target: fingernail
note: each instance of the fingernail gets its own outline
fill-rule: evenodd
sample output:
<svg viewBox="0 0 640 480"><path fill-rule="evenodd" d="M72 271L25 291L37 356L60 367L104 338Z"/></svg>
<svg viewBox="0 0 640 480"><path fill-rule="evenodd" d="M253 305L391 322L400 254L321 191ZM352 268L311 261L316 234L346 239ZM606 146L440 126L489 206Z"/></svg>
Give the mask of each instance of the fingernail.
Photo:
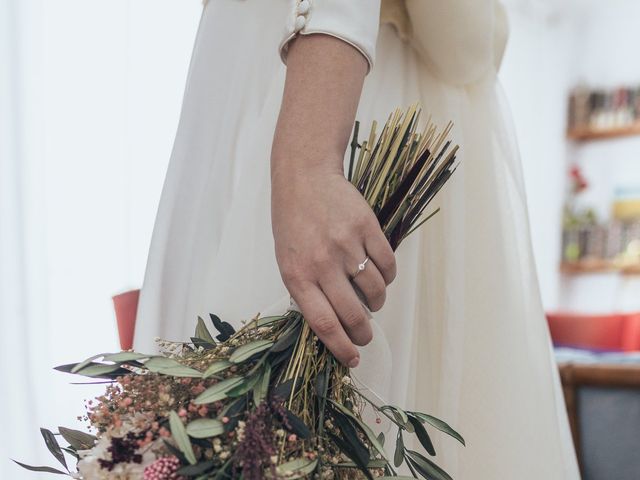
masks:
<svg viewBox="0 0 640 480"><path fill-rule="evenodd" d="M348 364L349 368L354 368L358 366L359 362L359 356L355 356Z"/></svg>

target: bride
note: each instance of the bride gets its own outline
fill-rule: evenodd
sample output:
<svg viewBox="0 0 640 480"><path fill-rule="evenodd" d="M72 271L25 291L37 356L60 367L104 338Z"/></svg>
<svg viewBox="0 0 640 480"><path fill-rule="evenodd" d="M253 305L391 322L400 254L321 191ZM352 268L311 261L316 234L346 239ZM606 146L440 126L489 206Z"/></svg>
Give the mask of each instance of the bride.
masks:
<svg viewBox="0 0 640 480"><path fill-rule="evenodd" d="M189 339L196 316L213 312L229 322L286 310L290 293L319 337L343 363L355 368L359 379L384 400L442 417L464 434L468 446L462 450L445 439L437 439L440 462L455 478L488 480L579 479L539 295L529 239L525 199L517 149L496 78L508 31L503 7L495 0L209 0L204 6L188 75L180 123L156 221L138 313L135 347L144 352L154 348L152 338ZM392 110L418 101L439 125L454 121L453 140L461 146L461 166L437 200L442 211L402 244L395 258L370 208L343 175L344 155L356 117L367 130L372 120L384 121ZM374 319L370 319L351 285L351 279L363 292Z"/></svg>

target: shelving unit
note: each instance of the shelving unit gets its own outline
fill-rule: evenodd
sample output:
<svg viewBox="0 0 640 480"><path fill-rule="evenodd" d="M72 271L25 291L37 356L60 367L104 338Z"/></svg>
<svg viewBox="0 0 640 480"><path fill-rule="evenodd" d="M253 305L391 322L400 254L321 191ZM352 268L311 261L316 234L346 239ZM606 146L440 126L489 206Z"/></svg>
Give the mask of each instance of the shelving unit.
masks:
<svg viewBox="0 0 640 480"><path fill-rule="evenodd" d="M583 141L598 140L629 136L640 135L640 122L638 122L630 125L605 129L581 128L572 129L567 132L567 137L572 140L577 141Z"/></svg>
<svg viewBox="0 0 640 480"><path fill-rule="evenodd" d="M636 265L626 265L622 266L609 261L599 260L583 260L576 262L565 262L561 263L560 270L563 274L573 275L605 273L618 273L624 275L640 275L640 264Z"/></svg>
<svg viewBox="0 0 640 480"><path fill-rule="evenodd" d="M636 225L640 202L636 206L635 197L628 199L623 196L612 204L611 220L605 223L595 220L587 209L575 210L575 204L569 203L569 214L574 216L573 227L563 227L563 257L568 259L581 258L574 261L564 260L559 266L560 272L567 277L588 274L640 275L640 258L636 253L637 245L631 251L630 241L640 236L640 224ZM601 141L604 148L608 140L612 141L611 151L630 156L634 154L635 146L616 143L615 139L640 135L640 85L605 89L580 86L573 90L569 98L567 139L575 143L571 151L572 155L580 156L579 151L602 147L585 145L592 141ZM583 176L580 168L575 161L571 171L571 195L576 196L590 184Z"/></svg>

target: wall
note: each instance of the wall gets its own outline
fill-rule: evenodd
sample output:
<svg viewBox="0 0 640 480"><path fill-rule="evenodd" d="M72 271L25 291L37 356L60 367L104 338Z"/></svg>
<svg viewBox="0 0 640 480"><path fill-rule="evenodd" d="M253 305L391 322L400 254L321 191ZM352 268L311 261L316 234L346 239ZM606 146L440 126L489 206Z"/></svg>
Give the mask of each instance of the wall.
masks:
<svg viewBox="0 0 640 480"><path fill-rule="evenodd" d="M629 85L640 85L640 64L637 60L637 48L640 43L640 30L637 25L640 14L640 3L632 1L615 0L607 3L597 3L591 6L579 33L580 47L575 53L575 68L572 72L571 84L582 84L592 87L612 88ZM582 204L595 207L600 218L608 220L615 189L619 187L640 187L640 137L624 137L603 141L597 141L571 145L568 150L568 161L574 162L580 166L591 185L580 200ZM561 279L559 308L567 310L577 309L592 312L631 311L640 310L640 276L624 276L611 273L566 277Z"/></svg>
<svg viewBox="0 0 640 480"><path fill-rule="evenodd" d="M570 73L573 66L577 24L576 18L559 8L540 3L521 1L507 2L510 27L510 37L500 74L500 78L510 103L521 152L529 209L533 245L544 304L549 309L558 304L559 277L557 273L560 254L561 217L565 190L565 170L566 156L565 125L566 97L572 81Z"/></svg>
<svg viewBox="0 0 640 480"><path fill-rule="evenodd" d="M615 186L640 185L640 137L581 144L570 143L565 139L567 98L570 89L578 84L608 87L640 84L640 63L635 61L640 37L637 21L640 16L640 4L631 0L616 0L604 3L591 1L579 2L570 1L558 2L512 0L507 2L512 34L500 76L512 106L514 120L520 143L529 204L533 243L544 303L548 310L562 309L589 312L604 312L640 309L640 284L637 277L622 277L616 274L600 274L576 276L559 275L558 268L560 257L561 213L566 191L566 171L571 163L576 162L591 181L591 187L582 200L596 208L604 219L607 215Z"/></svg>

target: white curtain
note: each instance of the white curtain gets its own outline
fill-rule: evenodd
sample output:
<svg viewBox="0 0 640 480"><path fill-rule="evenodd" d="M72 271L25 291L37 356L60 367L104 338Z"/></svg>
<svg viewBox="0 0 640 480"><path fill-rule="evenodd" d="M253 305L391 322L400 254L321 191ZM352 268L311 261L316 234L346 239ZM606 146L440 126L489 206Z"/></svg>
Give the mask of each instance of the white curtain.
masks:
<svg viewBox="0 0 640 480"><path fill-rule="evenodd" d="M39 425L55 430L58 425L78 426L75 416L83 414L83 400L94 396L102 387L74 386L72 377L50 370L53 366L81 359L91 354L119 349L109 296L140 284L159 195L177 124L186 74L201 7L200 0L0 0L0 377L2 381L0 400L0 478L31 479L38 475L21 470L8 459L13 458L29 463L57 466L40 439Z"/></svg>

